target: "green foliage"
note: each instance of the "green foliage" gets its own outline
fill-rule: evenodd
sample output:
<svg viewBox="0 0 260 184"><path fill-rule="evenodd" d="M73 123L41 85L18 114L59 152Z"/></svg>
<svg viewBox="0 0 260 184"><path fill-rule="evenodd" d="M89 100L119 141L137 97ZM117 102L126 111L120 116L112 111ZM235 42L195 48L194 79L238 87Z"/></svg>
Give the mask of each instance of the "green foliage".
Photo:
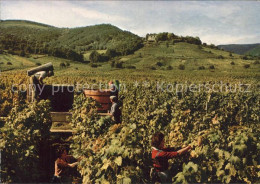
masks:
<svg viewBox="0 0 260 184"><path fill-rule="evenodd" d="M260 45L258 44L232 44L228 45L220 45L217 47L222 48L227 51L242 55L246 54L247 55L256 56L260 56Z"/></svg>
<svg viewBox="0 0 260 184"><path fill-rule="evenodd" d="M248 56L244 55L245 56L242 56L243 61L244 60L248 60L249 59Z"/></svg>
<svg viewBox="0 0 260 184"><path fill-rule="evenodd" d="M218 59L223 59L225 58L221 55L217 56Z"/></svg>
<svg viewBox="0 0 260 184"><path fill-rule="evenodd" d="M185 65L184 64L180 64L178 67L178 69L183 70L185 70Z"/></svg>
<svg viewBox="0 0 260 184"><path fill-rule="evenodd" d="M64 28L57 28L49 26L28 22L4 21L0 21L0 49L7 50L10 54L14 54L16 50L24 54L30 53L37 54L48 54L54 56L68 59L83 62L83 57L81 52L92 49L94 50L101 49L111 49L115 51L117 55L125 55L130 54L142 47L142 39L136 35L126 31L123 31L114 26L105 24L93 26L70 29Z"/></svg>
<svg viewBox="0 0 260 184"><path fill-rule="evenodd" d="M203 66L199 66L198 69L201 70L205 70L205 67Z"/></svg>
<svg viewBox="0 0 260 184"><path fill-rule="evenodd" d="M192 44L201 45L202 43L199 37L197 37L185 36L187 37L177 36L172 33L164 32L162 33L160 33L156 35L155 39L157 42L161 41L172 41L173 45L175 43L182 42L186 42ZM168 48L170 43L166 42L166 47Z"/></svg>
<svg viewBox="0 0 260 184"><path fill-rule="evenodd" d="M73 137L73 142L72 147L74 151L74 156L85 155L80 164L79 170L83 177L83 183L107 182L111 183L128 181L134 183L150 183L149 173L151 165L150 144L152 134L158 131L163 132L166 136L165 141L167 145L174 147L180 147L183 143L187 144L193 141L198 135L202 136L202 147L197 147L188 155L172 160L171 165L178 166L177 173L172 179L174 183L224 183L239 183L247 181L256 182L257 179L255 171L258 164L260 153L256 151L259 140L259 132L255 123L260 119L257 115L259 108L259 98L256 94L236 93L183 93L183 97L179 99L174 93L164 92L157 92L152 84L151 87L133 88L128 88L128 92L121 92L120 94L123 98L123 120L122 124L113 124L109 119L99 117L96 113L96 104L83 96L76 97L73 116L73 124L78 132ZM242 104L240 99L244 99Z"/></svg>
<svg viewBox="0 0 260 184"><path fill-rule="evenodd" d="M1 182L39 182L42 178L46 177L45 173L40 169L40 161L42 157L41 149L44 143L49 136L49 131L51 124L50 113L50 106L49 102L45 101L40 102L27 105L28 104L23 105L17 104L13 107L5 123L4 127L1 128L0 138L0 148L2 153L1 178Z"/></svg>
<svg viewBox="0 0 260 184"><path fill-rule="evenodd" d="M98 66L98 64L93 63L92 62L90 66L93 68L97 68Z"/></svg>
<svg viewBox="0 0 260 184"><path fill-rule="evenodd" d="M154 66L148 67L152 70L156 70L156 67Z"/></svg>
<svg viewBox="0 0 260 184"><path fill-rule="evenodd" d="M259 94L255 92L246 93L234 92L230 93L226 92L219 93L202 91L198 92L185 91L178 92L162 91L157 89L157 80L147 80L151 85L141 85L134 87L131 79L126 79L127 91L122 90L119 95L122 103L123 120L121 124L116 124L108 117L102 117L96 113L98 104L90 98L86 98L83 94L75 95L72 113L73 113L71 124L75 131L70 140L72 141L71 148L75 157L83 156L78 168L83 178L83 183L128 183L151 183L149 172L152 165L151 158L151 147L150 143L152 134L158 131L162 132L166 135L165 140L166 145L177 148L185 144L195 145L192 151L183 157L179 157L170 161L170 166L176 167L176 175L172 176L172 182L195 183L231 183L258 182L257 171L259 163L259 140L260 136L257 122L259 122ZM9 156L7 160L14 160L15 164L3 167L7 171L10 167L10 172L1 173L6 182L31 182L44 182L47 177L43 170L39 168L42 156L37 157L39 152L36 145L49 137L49 123L44 124L50 117L46 106L48 102L42 101L38 104L20 104L13 109L3 131L1 130L0 147L3 155ZM21 99L13 100L9 84L4 77L0 84L1 95L0 100L1 107L6 101L10 106ZM62 76L62 78L55 78L56 82L68 81L72 83L86 81L94 83L102 78L87 78L82 81L82 76L69 78ZM197 147L193 142L198 136L202 137L202 147ZM18 82L23 77L15 75ZM12 171L14 165L16 170L13 175ZM9 154L3 154L6 148ZM165 90L167 84L162 86Z"/></svg>
<svg viewBox="0 0 260 184"><path fill-rule="evenodd" d="M211 65L210 64L209 69L213 69L211 70L215 69L215 66L213 65Z"/></svg>
<svg viewBox="0 0 260 184"><path fill-rule="evenodd" d="M168 70L172 70L173 68L171 65L167 66L166 70L167 69Z"/></svg>
<svg viewBox="0 0 260 184"><path fill-rule="evenodd" d="M101 61L101 55L96 51L92 51L89 57L89 58L92 63L96 63Z"/></svg>
<svg viewBox="0 0 260 184"><path fill-rule="evenodd" d="M157 34L156 39L157 43L159 41L164 41L168 40L168 33L166 32L161 33Z"/></svg>
<svg viewBox="0 0 260 184"><path fill-rule="evenodd" d="M123 68L123 63L125 62L121 61L113 61L109 64L111 64L111 67L119 68Z"/></svg>
<svg viewBox="0 0 260 184"><path fill-rule="evenodd" d="M127 67L126 65L126 68L131 69L136 69L136 67L132 65L128 65Z"/></svg>
<svg viewBox="0 0 260 184"><path fill-rule="evenodd" d="M66 66L64 62L61 62L60 64L60 68L65 68Z"/></svg>
<svg viewBox="0 0 260 184"><path fill-rule="evenodd" d="M246 64L245 63L244 68L246 68L246 69L250 67L250 64Z"/></svg>
<svg viewBox="0 0 260 184"><path fill-rule="evenodd" d="M160 67L164 65L163 64L162 62L157 62L156 65Z"/></svg>
<svg viewBox="0 0 260 184"><path fill-rule="evenodd" d="M107 49L106 54L110 59L119 55L116 51L117 50L111 49Z"/></svg>

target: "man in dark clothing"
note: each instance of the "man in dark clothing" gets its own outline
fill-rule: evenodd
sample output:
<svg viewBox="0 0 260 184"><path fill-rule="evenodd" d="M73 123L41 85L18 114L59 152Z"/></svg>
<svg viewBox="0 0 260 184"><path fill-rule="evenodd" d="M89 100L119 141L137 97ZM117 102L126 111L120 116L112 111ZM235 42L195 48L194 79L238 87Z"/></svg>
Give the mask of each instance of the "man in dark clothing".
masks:
<svg viewBox="0 0 260 184"><path fill-rule="evenodd" d="M113 120L117 123L121 123L121 110L119 108L118 100L116 96L110 96L110 99L112 103L110 114L112 117L113 115Z"/></svg>
<svg viewBox="0 0 260 184"><path fill-rule="evenodd" d="M182 155L191 149L191 147L190 145L184 148L177 151L173 151L173 148L165 148L164 145L164 134L160 133L162 132L158 132L154 134L152 138L152 154L153 166L155 170L155 172L159 177L161 182L172 182L170 181L171 177L170 178L171 174L168 169L169 165L168 160L175 157Z"/></svg>

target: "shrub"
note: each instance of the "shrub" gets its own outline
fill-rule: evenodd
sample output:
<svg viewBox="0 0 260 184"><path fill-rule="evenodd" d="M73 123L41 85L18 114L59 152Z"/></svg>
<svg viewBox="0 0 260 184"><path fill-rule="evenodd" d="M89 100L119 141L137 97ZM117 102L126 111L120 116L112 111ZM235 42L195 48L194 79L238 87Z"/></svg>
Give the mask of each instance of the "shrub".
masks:
<svg viewBox="0 0 260 184"><path fill-rule="evenodd" d="M156 67L152 66L149 68L152 70L156 70Z"/></svg>
<svg viewBox="0 0 260 184"><path fill-rule="evenodd" d="M216 59L224 59L224 56L220 55L216 57L218 58Z"/></svg>
<svg viewBox="0 0 260 184"><path fill-rule="evenodd" d="M6 52L9 54L15 55L14 54L16 53L11 49L10 49Z"/></svg>
<svg viewBox="0 0 260 184"><path fill-rule="evenodd" d="M168 70L172 70L173 68L171 65L167 66L166 70L167 69Z"/></svg>
<svg viewBox="0 0 260 184"><path fill-rule="evenodd" d="M164 65L163 64L162 62L157 62L156 65L160 67Z"/></svg>
<svg viewBox="0 0 260 184"><path fill-rule="evenodd" d="M115 61L114 60L110 62L110 65L112 68L115 67Z"/></svg>
<svg viewBox="0 0 260 184"><path fill-rule="evenodd" d="M178 66L178 69L183 70L185 70L185 65L181 64Z"/></svg>
<svg viewBox="0 0 260 184"><path fill-rule="evenodd" d="M12 65L12 63L11 62L7 62L7 65Z"/></svg>
<svg viewBox="0 0 260 184"><path fill-rule="evenodd" d="M243 61L244 60L248 60L248 57L246 56L242 56Z"/></svg>
<svg viewBox="0 0 260 184"><path fill-rule="evenodd" d="M37 66L40 66L42 64L38 62L34 64Z"/></svg>
<svg viewBox="0 0 260 184"><path fill-rule="evenodd" d="M65 63L63 62L60 63L60 68L62 68L66 67Z"/></svg>
<svg viewBox="0 0 260 184"><path fill-rule="evenodd" d="M109 58L112 58L118 56L118 52L117 54L116 50L112 49L107 49L106 54Z"/></svg>
<svg viewBox="0 0 260 184"><path fill-rule="evenodd" d="M250 67L250 64L246 64L245 63L244 68L246 68L246 69Z"/></svg>
<svg viewBox="0 0 260 184"><path fill-rule="evenodd" d="M115 67L118 68L123 68L123 62L119 61L118 60L115 64Z"/></svg>
<svg viewBox="0 0 260 184"><path fill-rule="evenodd" d="M90 65L92 68L97 68L99 66L97 64L93 63Z"/></svg>
<svg viewBox="0 0 260 184"><path fill-rule="evenodd" d="M233 57L232 53L230 51L229 56L232 57Z"/></svg>
<svg viewBox="0 0 260 184"><path fill-rule="evenodd" d="M235 65L234 61L233 61L229 64L234 65Z"/></svg>
<svg viewBox="0 0 260 184"><path fill-rule="evenodd" d="M255 60L253 64L260 64L259 60L256 60L256 62Z"/></svg>
<svg viewBox="0 0 260 184"><path fill-rule="evenodd" d="M199 66L198 69L200 70L204 70L206 68L203 66Z"/></svg>
<svg viewBox="0 0 260 184"><path fill-rule="evenodd" d="M214 65L210 65L209 68L210 69L215 69L215 66Z"/></svg>
<svg viewBox="0 0 260 184"><path fill-rule="evenodd" d="M78 70L78 67L75 67L75 70Z"/></svg>
<svg viewBox="0 0 260 184"><path fill-rule="evenodd" d="M102 57L101 56L97 51L92 51L89 57L90 61L93 63L100 62Z"/></svg>
<svg viewBox="0 0 260 184"><path fill-rule="evenodd" d="M26 54L24 50L21 50L19 54L19 56L24 57Z"/></svg>
<svg viewBox="0 0 260 184"><path fill-rule="evenodd" d="M125 68L132 69L136 69L136 67L134 66L130 65Z"/></svg>
<svg viewBox="0 0 260 184"><path fill-rule="evenodd" d="M4 64L4 62L0 62L0 64Z"/></svg>

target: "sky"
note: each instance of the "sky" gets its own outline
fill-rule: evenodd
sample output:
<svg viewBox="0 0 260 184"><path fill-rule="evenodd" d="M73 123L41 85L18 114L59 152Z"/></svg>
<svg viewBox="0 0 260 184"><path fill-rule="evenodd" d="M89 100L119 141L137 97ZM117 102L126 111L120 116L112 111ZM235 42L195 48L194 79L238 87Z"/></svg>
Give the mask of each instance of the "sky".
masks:
<svg viewBox="0 0 260 184"><path fill-rule="evenodd" d="M208 44L241 44L260 43L260 1L207 1L203 0L197 1L82 1L62 1L64 0L30 1L0 0L0 19L4 20L11 19L18 19L34 21L58 27L81 27L99 24L108 23L118 27L123 30L129 31L143 37L148 33L170 32L180 36L198 36L204 42Z"/></svg>

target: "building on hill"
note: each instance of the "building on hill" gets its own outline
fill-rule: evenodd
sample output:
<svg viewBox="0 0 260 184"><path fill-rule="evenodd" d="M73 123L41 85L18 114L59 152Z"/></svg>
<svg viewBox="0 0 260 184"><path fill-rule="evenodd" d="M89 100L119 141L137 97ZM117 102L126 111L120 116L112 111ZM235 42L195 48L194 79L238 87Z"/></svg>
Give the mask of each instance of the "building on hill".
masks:
<svg viewBox="0 0 260 184"><path fill-rule="evenodd" d="M147 34L146 37L146 41L151 42L155 42L156 40L157 34Z"/></svg>

